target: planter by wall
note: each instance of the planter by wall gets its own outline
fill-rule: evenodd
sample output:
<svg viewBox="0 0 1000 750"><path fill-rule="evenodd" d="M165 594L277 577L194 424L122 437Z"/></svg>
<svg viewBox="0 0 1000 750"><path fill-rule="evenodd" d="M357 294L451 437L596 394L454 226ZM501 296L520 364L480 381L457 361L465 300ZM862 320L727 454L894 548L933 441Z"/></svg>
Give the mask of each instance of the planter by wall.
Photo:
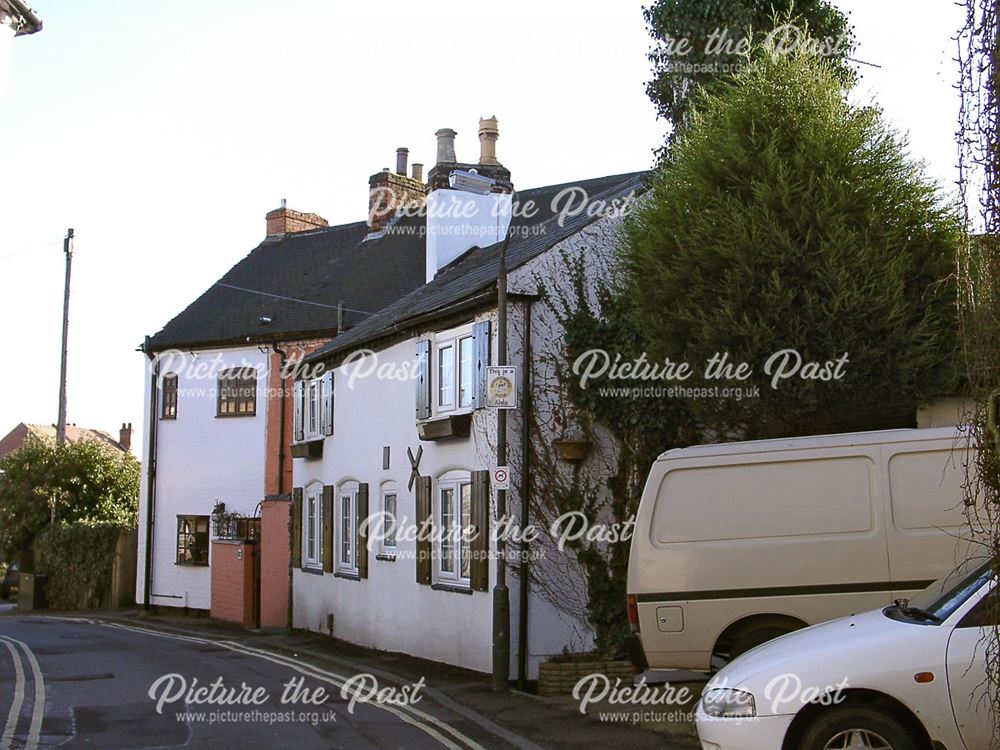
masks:
<svg viewBox="0 0 1000 750"><path fill-rule="evenodd" d="M580 461L585 459L591 447L591 441L583 440L557 439L552 442L552 445L560 459L567 461Z"/></svg>
<svg viewBox="0 0 1000 750"><path fill-rule="evenodd" d="M580 679L592 674L604 674L613 683L619 677L624 684L632 684L633 664L626 660L560 660L540 663L537 689L539 695L546 696L571 694L574 687Z"/></svg>

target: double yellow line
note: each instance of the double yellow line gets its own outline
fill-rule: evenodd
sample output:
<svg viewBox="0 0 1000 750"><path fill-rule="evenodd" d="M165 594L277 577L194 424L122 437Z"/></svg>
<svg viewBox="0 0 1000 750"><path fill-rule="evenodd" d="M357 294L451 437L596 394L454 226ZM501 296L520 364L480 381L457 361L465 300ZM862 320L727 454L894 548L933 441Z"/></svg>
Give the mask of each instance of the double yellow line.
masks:
<svg viewBox="0 0 1000 750"><path fill-rule="evenodd" d="M3 733L0 737L0 750L11 750L27 690L27 684L21 653L22 649L32 674L32 681L34 689L30 727L24 750L37 750L39 742L44 711L45 695L44 679L35 655L24 642L0 634L0 641L10 653L15 673L15 690Z"/></svg>

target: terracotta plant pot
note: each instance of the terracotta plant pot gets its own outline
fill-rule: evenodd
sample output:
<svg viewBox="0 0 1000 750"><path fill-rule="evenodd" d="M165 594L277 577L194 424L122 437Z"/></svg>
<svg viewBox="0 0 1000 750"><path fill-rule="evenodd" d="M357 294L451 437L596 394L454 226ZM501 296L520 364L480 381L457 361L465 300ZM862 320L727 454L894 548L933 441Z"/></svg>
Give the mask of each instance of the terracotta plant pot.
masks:
<svg viewBox="0 0 1000 750"><path fill-rule="evenodd" d="M592 445L591 441L584 440L556 439L552 444L559 458L566 461L581 461L586 458Z"/></svg>

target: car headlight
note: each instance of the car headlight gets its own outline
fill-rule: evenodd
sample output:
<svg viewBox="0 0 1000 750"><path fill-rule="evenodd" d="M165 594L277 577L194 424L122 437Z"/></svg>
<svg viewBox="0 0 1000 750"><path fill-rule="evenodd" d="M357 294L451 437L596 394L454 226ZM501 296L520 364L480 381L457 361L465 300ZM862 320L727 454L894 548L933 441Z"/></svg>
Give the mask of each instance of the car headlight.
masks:
<svg viewBox="0 0 1000 750"><path fill-rule="evenodd" d="M747 692L730 688L715 688L707 691L702 697L702 706L706 715L718 718L750 718L756 716L756 709L753 695Z"/></svg>

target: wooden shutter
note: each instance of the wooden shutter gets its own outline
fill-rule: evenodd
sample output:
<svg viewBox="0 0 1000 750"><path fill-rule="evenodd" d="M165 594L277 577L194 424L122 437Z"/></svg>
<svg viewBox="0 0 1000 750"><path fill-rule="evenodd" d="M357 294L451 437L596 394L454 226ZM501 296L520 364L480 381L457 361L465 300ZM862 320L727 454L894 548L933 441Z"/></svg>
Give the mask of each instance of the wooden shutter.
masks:
<svg viewBox="0 0 1000 750"><path fill-rule="evenodd" d="M326 485L323 487L322 500L322 565L325 572L334 572L334 499L335 495L333 486Z"/></svg>
<svg viewBox="0 0 1000 750"><path fill-rule="evenodd" d="M323 374L322 385L322 431L325 436L333 435L334 431L333 414L334 416L334 373L330 371Z"/></svg>
<svg viewBox="0 0 1000 750"><path fill-rule="evenodd" d="M368 548L367 544L368 538L367 521L369 514L369 486L366 482L359 484L356 506L357 517L355 526L358 530L357 547L357 562L359 577L368 578Z"/></svg>
<svg viewBox="0 0 1000 750"><path fill-rule="evenodd" d="M293 405L294 413L294 441L300 441L304 440L304 420L305 398L305 382L300 380L295 382L294 387L294 407Z"/></svg>
<svg viewBox="0 0 1000 750"><path fill-rule="evenodd" d="M473 330L474 344L474 369L473 408L485 407L486 401L486 369L491 363L491 320L484 320L474 324Z"/></svg>
<svg viewBox="0 0 1000 750"><path fill-rule="evenodd" d="M295 567L302 567L302 521L303 499L303 492L302 488L293 488L292 494L291 543L291 564Z"/></svg>
<svg viewBox="0 0 1000 750"><path fill-rule="evenodd" d="M471 523L477 531L470 543L470 549L472 553L470 583L472 589L478 591L489 591L489 558L490 516L489 512L490 496L490 471L472 471L471 502Z"/></svg>
<svg viewBox="0 0 1000 750"><path fill-rule="evenodd" d="M428 419L431 414L431 389L430 366L430 340L418 340L416 353L418 362L417 366L416 391L416 419Z"/></svg>
<svg viewBox="0 0 1000 750"><path fill-rule="evenodd" d="M416 542L416 583L430 585L432 580L431 565L431 540L425 530L425 523L429 525L431 517L431 476L419 476L416 481L416 520L418 531L418 538Z"/></svg>

